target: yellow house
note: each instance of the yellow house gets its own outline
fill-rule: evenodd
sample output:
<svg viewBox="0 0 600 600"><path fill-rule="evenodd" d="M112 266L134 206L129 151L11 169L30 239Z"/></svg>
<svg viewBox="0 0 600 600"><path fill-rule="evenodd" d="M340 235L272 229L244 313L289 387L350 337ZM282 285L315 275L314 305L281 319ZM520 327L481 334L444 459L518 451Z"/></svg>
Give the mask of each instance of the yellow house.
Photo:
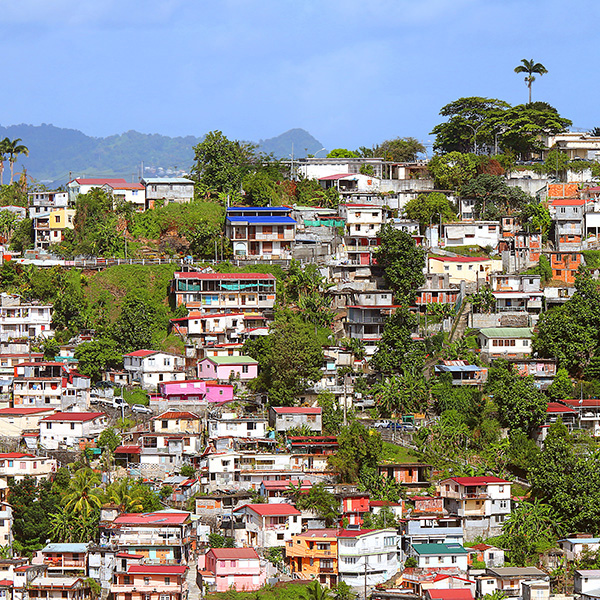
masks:
<svg viewBox="0 0 600 600"><path fill-rule="evenodd" d="M450 283L459 283L463 281L476 283L478 281L482 283L486 281L491 273L502 272L502 261L499 259L491 259L486 257L446 256L437 256L433 255L428 257L428 272L438 274L448 274Z"/></svg>
<svg viewBox="0 0 600 600"><path fill-rule="evenodd" d="M64 239L64 229L73 229L74 225L75 209L60 208L49 213L50 244L59 243Z"/></svg>

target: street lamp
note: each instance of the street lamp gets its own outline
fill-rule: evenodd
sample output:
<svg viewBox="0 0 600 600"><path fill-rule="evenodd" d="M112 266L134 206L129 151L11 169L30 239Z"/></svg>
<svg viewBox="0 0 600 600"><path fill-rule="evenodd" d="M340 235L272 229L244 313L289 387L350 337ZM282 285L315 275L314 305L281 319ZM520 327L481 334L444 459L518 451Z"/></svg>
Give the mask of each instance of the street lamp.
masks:
<svg viewBox="0 0 600 600"><path fill-rule="evenodd" d="M465 122L464 124L469 127L473 131L474 143L474 153L477 154L477 140L476 136L478 131L485 123L485 122L480 123L479 126L475 127L474 126L470 124Z"/></svg>
<svg viewBox="0 0 600 600"><path fill-rule="evenodd" d="M313 158L316 158L319 152L326 150L326 148L323 148L321 149L315 153L313 154Z"/></svg>

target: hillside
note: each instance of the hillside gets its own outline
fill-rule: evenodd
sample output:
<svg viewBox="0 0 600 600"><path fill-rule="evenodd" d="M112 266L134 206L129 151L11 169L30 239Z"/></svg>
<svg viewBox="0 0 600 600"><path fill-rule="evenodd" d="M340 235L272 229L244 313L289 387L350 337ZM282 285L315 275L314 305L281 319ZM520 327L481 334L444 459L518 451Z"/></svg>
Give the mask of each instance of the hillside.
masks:
<svg viewBox="0 0 600 600"><path fill-rule="evenodd" d="M193 147L201 141L202 137L189 136L181 137L172 137L156 134L143 134L133 130L103 138L90 137L77 130L56 127L48 124L37 126L23 124L8 126L0 126L0 139L7 137L11 139L20 138L29 149L30 157L20 156L15 167L18 172L24 166L32 179L52 185L55 181L58 185L67 182L70 176L121 176L130 181L139 179L143 162L145 176L164 176L181 174L189 171L193 161ZM278 158L287 158L291 154L293 145L296 158L322 149L321 143L303 129L292 129L278 136L260 141L258 145L260 151L273 154Z"/></svg>

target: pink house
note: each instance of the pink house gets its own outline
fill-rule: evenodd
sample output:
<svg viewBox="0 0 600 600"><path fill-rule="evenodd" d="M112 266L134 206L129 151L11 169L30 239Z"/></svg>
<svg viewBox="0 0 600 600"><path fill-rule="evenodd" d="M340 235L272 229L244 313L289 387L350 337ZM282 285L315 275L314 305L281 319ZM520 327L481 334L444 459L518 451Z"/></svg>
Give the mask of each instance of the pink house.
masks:
<svg viewBox="0 0 600 600"><path fill-rule="evenodd" d="M235 380L243 382L247 382L257 377L258 373L258 361L247 356L216 356L212 357L207 357L198 363L198 377L205 379L216 379L221 383Z"/></svg>
<svg viewBox="0 0 600 600"><path fill-rule="evenodd" d="M214 579L214 592L225 592L232 587L237 591L255 591L264 585L266 578L266 570L261 569L260 559L255 549L251 548L212 548L205 554L205 569L202 573L203 579L211 580L211 575Z"/></svg>
<svg viewBox="0 0 600 600"><path fill-rule="evenodd" d="M157 406L162 410L167 410L173 406L178 406L182 407L187 405L190 407L200 404L228 402L233 400L234 395L233 390L233 386L229 384L219 384L213 381L197 380L185 380L183 381L174 381L159 383L158 390L159 393L150 397L150 406Z"/></svg>
<svg viewBox="0 0 600 600"><path fill-rule="evenodd" d="M116 573L110 588L111 593L114 600L167 600L185 600L188 595L188 586L186 580L186 574L188 567L184 565L135 565L129 565L126 573Z"/></svg>

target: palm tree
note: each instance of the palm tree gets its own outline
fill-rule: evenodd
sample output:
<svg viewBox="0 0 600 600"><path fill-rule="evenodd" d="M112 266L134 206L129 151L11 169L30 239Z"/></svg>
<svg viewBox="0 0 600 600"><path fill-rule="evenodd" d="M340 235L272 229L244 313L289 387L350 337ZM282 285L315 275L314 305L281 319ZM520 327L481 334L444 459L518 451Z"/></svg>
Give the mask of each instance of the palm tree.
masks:
<svg viewBox="0 0 600 600"><path fill-rule="evenodd" d="M17 138L14 140L9 140L7 137L3 142L5 145L4 152L9 155L9 160L11 176L10 182L12 185L14 178L14 164L20 154L29 155L29 151L27 147L19 143L22 141L21 138Z"/></svg>
<svg viewBox="0 0 600 600"><path fill-rule="evenodd" d="M110 485L107 491L107 496L109 501L119 506L120 512L141 512L143 509L143 500L139 493L132 489L131 480L124 478Z"/></svg>
<svg viewBox="0 0 600 600"><path fill-rule="evenodd" d="M80 468L71 480L65 498L65 508L71 511L77 515L87 517L96 510L99 510L102 504L101 500L98 494L99 490L98 486L100 482L98 475L88 468Z"/></svg>
<svg viewBox="0 0 600 600"><path fill-rule="evenodd" d="M73 517L71 512L65 507L59 507L57 511L50 515L50 528L49 532L51 537L54 541L62 543L72 541L73 528L72 527Z"/></svg>
<svg viewBox="0 0 600 600"><path fill-rule="evenodd" d="M307 587L307 592L308 600L327 600L331 599L331 595L328 589L324 587L322 587L318 581L314 581L313 584Z"/></svg>
<svg viewBox="0 0 600 600"><path fill-rule="evenodd" d="M527 75L524 79L528 87L529 91L529 104L531 104L531 92L532 84L535 79L534 74L539 74L540 76L548 72L544 65L540 63L536 63L532 60L522 59L521 62L522 64L514 68L515 73L527 73Z"/></svg>
<svg viewBox="0 0 600 600"><path fill-rule="evenodd" d="M8 152L8 145L10 141L8 137L6 137L2 140L0 140L0 185L3 185L3 179L4 163L6 159L6 155Z"/></svg>

